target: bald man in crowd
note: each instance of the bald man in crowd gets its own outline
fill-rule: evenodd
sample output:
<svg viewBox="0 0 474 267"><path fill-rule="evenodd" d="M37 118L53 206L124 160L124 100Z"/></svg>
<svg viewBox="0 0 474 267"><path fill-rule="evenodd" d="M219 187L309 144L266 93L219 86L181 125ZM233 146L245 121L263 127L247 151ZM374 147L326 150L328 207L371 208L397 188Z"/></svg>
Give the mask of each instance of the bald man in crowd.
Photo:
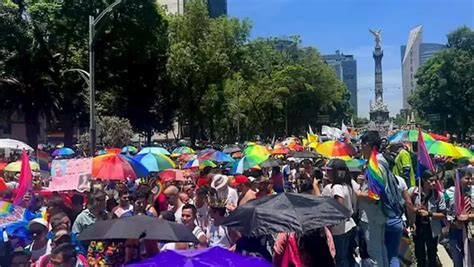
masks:
<svg viewBox="0 0 474 267"><path fill-rule="evenodd" d="M181 223L182 223L182 209L184 205L179 196L179 190L177 187L172 185L172 186L167 187L164 192L163 192L169 205L172 206L170 210L174 213L176 221L176 222Z"/></svg>

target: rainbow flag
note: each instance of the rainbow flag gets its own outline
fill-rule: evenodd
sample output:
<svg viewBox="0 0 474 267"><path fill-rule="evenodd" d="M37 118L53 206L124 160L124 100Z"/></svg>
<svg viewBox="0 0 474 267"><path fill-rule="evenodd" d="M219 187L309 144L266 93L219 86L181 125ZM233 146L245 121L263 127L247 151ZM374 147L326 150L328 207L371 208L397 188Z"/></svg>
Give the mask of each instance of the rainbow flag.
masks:
<svg viewBox="0 0 474 267"><path fill-rule="evenodd" d="M372 153L369 160L367 170L367 174L369 189L369 196L372 198L377 200L380 199L380 196L383 196L385 191L385 181L382 175L377 159L377 152L375 148L373 148Z"/></svg>
<svg viewBox="0 0 474 267"><path fill-rule="evenodd" d="M0 201L0 217L5 216L13 212L14 208L14 207L11 203L4 201Z"/></svg>
<svg viewBox="0 0 474 267"><path fill-rule="evenodd" d="M41 172L42 171L50 171L49 164L49 157L48 153L44 151L38 150L37 153L37 160L39 164Z"/></svg>

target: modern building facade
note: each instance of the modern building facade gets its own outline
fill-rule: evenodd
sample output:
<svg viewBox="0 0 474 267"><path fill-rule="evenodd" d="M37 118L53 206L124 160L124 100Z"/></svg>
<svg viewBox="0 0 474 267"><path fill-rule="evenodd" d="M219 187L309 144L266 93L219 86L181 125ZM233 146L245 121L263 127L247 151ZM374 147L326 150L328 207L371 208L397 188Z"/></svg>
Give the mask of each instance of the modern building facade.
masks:
<svg viewBox="0 0 474 267"><path fill-rule="evenodd" d="M328 55L322 55L327 64L331 65L334 69L338 78L345 83L351 95L350 102L352 106L354 111L354 115L357 116L358 110L358 103L357 96L358 98L357 79L357 62L353 55L345 55L338 50L334 54Z"/></svg>
<svg viewBox="0 0 474 267"><path fill-rule="evenodd" d="M186 4L189 0L157 0L160 5L165 9L165 11L171 14L176 14L183 15L186 10ZM227 0L207 0L208 6L208 10L210 18L215 18L223 15L227 15Z"/></svg>
<svg viewBox="0 0 474 267"><path fill-rule="evenodd" d="M431 43L422 43L422 26L420 25L410 31L407 45L401 46L402 76L403 98L403 109L411 109L408 100L409 98L416 88L416 80L415 76L419 68L431 58L433 54L444 48L445 46L441 44Z"/></svg>

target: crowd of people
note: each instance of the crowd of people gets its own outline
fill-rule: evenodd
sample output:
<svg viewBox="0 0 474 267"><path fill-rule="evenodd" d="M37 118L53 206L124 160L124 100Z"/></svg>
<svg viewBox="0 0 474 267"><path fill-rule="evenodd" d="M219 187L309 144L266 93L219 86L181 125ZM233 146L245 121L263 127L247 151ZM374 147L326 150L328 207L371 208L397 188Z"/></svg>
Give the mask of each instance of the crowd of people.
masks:
<svg viewBox="0 0 474 267"><path fill-rule="evenodd" d="M344 159L319 157L307 159L295 158L289 155L283 157L279 166L247 170L244 174L232 175L227 168L221 166L204 168L188 174L185 181L162 181L157 174L135 180L117 181L94 179L89 192L45 192L41 180L36 179L36 187L24 196L22 206L33 213L46 215L31 220L27 226L29 234L25 239L3 233L3 242L0 248L0 266L118 266L143 260L167 250L182 250L220 246L236 253L262 257L277 266L409 266L414 263L419 267L441 266L437 251L439 243L446 247L455 267L461 267L474 258L474 224L472 175L474 171L472 162L431 156L436 169L417 174L416 144L384 142L377 131L366 131L355 146L357 159L368 159L375 156L385 187L384 196L375 197L369 186L367 164L350 169ZM281 233L257 238L244 236L236 229L223 225L225 218L239 207L256 199L285 192L289 192L334 198L352 213L351 217L337 225L331 225L312 233ZM143 239L79 241L76 237L97 221L128 217L137 215L155 217L185 225L197 239L198 243L162 242ZM14 186L1 192L1 200L11 203L15 190ZM459 182L463 212L459 213L456 202L460 196L455 193L456 176ZM407 239L408 252L414 249L413 257L401 255L400 250ZM282 257L289 248L295 250L294 257Z"/></svg>

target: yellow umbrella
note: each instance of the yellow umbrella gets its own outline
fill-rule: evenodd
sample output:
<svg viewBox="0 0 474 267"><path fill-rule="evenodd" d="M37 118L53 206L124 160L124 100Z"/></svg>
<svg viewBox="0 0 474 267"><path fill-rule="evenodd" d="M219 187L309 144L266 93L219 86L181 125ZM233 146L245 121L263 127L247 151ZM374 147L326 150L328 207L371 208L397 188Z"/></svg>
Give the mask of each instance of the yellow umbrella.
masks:
<svg viewBox="0 0 474 267"><path fill-rule="evenodd" d="M4 170L4 171L11 172L20 172L21 170L21 165L22 165L21 161L17 161L7 165ZM30 169L33 171L39 171L40 169L39 164L36 162L30 161Z"/></svg>

